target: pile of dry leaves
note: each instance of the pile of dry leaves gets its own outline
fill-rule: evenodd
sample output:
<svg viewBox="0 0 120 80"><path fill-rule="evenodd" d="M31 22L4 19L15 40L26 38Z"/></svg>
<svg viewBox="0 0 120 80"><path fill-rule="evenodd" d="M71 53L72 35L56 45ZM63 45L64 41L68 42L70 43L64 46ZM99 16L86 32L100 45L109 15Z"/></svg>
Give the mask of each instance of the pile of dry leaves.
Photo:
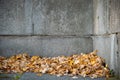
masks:
<svg viewBox="0 0 120 80"><path fill-rule="evenodd" d="M68 57L66 56L50 57L46 58L48 57L33 56L31 57L27 54L26 53L22 54L15 55L8 58L4 57L0 57L0 73L8 73L12 72L16 73L31 72L39 73L39 75L45 73L46 73L59 76L66 75L71 76L75 76L79 75L84 77L88 76L92 78L103 77L103 76L108 77L109 75L109 70L106 64L105 63L104 59L96 55L96 52L98 51L94 51L88 54L75 54L71 56Z"/></svg>

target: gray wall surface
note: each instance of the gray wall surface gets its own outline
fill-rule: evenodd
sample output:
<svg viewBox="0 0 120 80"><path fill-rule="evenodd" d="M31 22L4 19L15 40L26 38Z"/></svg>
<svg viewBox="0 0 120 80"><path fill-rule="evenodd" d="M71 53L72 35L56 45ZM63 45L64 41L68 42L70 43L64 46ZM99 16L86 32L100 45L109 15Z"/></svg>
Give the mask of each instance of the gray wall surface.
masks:
<svg viewBox="0 0 120 80"><path fill-rule="evenodd" d="M0 0L0 35L82 35L88 35L92 34L93 24L93 9L92 4L93 4L92 0Z"/></svg>
<svg viewBox="0 0 120 80"><path fill-rule="evenodd" d="M93 49L98 49L99 51L99 53L98 54L104 58L105 58L105 59L111 70L113 69L115 71L115 75L120 78L120 56L119 58L120 54L120 34L119 36L120 32L120 0L93 0L94 12L94 36L92 36L93 38Z"/></svg>
<svg viewBox="0 0 120 80"><path fill-rule="evenodd" d="M93 1L91 0L0 0L0 56L4 56L8 57L17 54L25 52L29 54L30 55L36 55L48 57L65 55L69 56L73 54L78 54L82 52L87 53L92 51L93 49L93 43L92 39L89 35L93 35ZM37 79L44 80L73 80L72 78L67 76L61 77L54 76L48 75L40 77L33 74L25 73L21 78L20 80L32 79L39 80ZM91 78L86 78L80 77L76 80L80 79L84 79L91 80ZM2 80L9 80L12 78L2 78ZM97 78L99 79L94 79L97 80L101 80L105 78ZM27 79L26 75L27 76L29 77ZM31 76L33 77L31 79L30 75Z"/></svg>
<svg viewBox="0 0 120 80"><path fill-rule="evenodd" d="M0 0L0 50L0 55L7 56L13 55L18 53L27 52L32 55L50 56L67 55L74 54L72 53L90 52L94 49L93 48L92 38L88 37L83 37L93 34L93 4L92 0L42 0Z"/></svg>
<svg viewBox="0 0 120 80"><path fill-rule="evenodd" d="M92 34L93 20L93 15L92 0L33 0L33 18L34 30L34 34L52 35L88 35Z"/></svg>
<svg viewBox="0 0 120 80"><path fill-rule="evenodd" d="M83 37L93 34L93 1L91 0L42 0L0 0L0 49L1 55L8 56L19 53L26 52L30 53L32 55L39 54L37 55L46 56L55 56L64 54L65 55L84 52L90 52L93 50L93 46L92 39L89 37ZM72 38L66 38L67 36L71 37L72 35ZM50 38L46 38L47 35Z"/></svg>
<svg viewBox="0 0 120 80"><path fill-rule="evenodd" d="M0 0L0 55L3 56L9 56L20 53L25 52L29 53L31 55L50 56L67 55L71 55L71 54L84 52L85 53L90 52L95 49L99 50L98 55L104 58L105 58L106 62L109 66L109 67L115 71L116 75L120 76L120 66L119 68L120 60L120 7L120 0Z"/></svg>
<svg viewBox="0 0 120 80"><path fill-rule="evenodd" d="M26 52L30 55L36 55L49 57L52 56L57 56L64 55L69 56L73 54L84 52L88 52L92 51L93 48L92 43L93 45L92 40L92 39L88 37L80 37L82 38L76 37L49 37L51 36L45 37L36 36L28 37L10 37L6 36L8 37L0 37L0 55L3 56L11 56L18 53Z"/></svg>
<svg viewBox="0 0 120 80"><path fill-rule="evenodd" d="M32 15L30 7L28 4L29 4L29 0L28 0L24 2L24 0L0 0L0 35L28 35L32 34L32 24L31 20L32 22L31 17Z"/></svg>
<svg viewBox="0 0 120 80"><path fill-rule="evenodd" d="M93 34L93 1L91 0L42 0L0 0L0 50L0 55L8 56L19 53L26 52L27 52L32 55L51 56L64 55L69 55L71 54L85 52L85 53L90 52L93 50L93 45L92 40L89 36ZM84 36L88 36L89 37L86 37ZM68 37L73 37L71 38Z"/></svg>

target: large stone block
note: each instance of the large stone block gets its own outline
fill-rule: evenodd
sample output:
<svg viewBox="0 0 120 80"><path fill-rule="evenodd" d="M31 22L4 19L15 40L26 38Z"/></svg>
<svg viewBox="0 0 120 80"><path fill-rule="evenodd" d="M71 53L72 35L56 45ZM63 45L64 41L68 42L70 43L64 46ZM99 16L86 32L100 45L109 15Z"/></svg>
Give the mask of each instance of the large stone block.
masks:
<svg viewBox="0 0 120 80"><path fill-rule="evenodd" d="M118 60L117 56L118 58L117 53L118 50L117 47L118 49L117 42L116 34L112 34L112 35L97 36L94 36L93 39L93 49L97 49L98 51L98 55L104 58L106 62L109 66L111 70L113 69L117 75L119 69L116 67L118 67L118 63L117 58Z"/></svg>
<svg viewBox="0 0 120 80"><path fill-rule="evenodd" d="M107 64L109 65L110 69L114 71L115 72L115 76L120 77L120 67L119 66L120 62L119 58L120 60L119 53L120 55L120 50L117 48L119 47L117 43L117 38L115 34L111 34L113 35L105 36L97 36L93 38L93 49L98 49L99 53L98 51L98 55L99 55L105 59ZM118 40L120 46L120 41L118 38L119 42Z"/></svg>
<svg viewBox="0 0 120 80"><path fill-rule="evenodd" d="M109 20L109 16L108 11L109 13L109 6L108 8L109 4L109 1L107 0L93 0L94 16L94 34L99 35L100 34L104 34L108 33Z"/></svg>
<svg viewBox="0 0 120 80"><path fill-rule="evenodd" d="M117 36L118 40L118 47L117 60L117 66L119 78L120 78L120 65L119 67L120 63L120 32Z"/></svg>
<svg viewBox="0 0 120 80"><path fill-rule="evenodd" d="M120 32L120 25L119 27L120 23L120 0L93 0L94 14L94 34L98 35L101 34L113 33Z"/></svg>
<svg viewBox="0 0 120 80"><path fill-rule="evenodd" d="M111 1L110 4L110 27L109 30L110 28L110 33L120 32L120 0L109 0Z"/></svg>
<svg viewBox="0 0 120 80"><path fill-rule="evenodd" d="M78 38L80 37L48 37L50 36L46 37L40 37L36 36L26 37L17 37L13 36L15 37L0 37L0 56L9 56L19 53L26 52L30 54L31 55L37 55L49 57L50 56L55 56L64 55L68 56L72 54L77 53L86 52L84 53L91 52L93 50L93 46L92 39L88 37Z"/></svg>
<svg viewBox="0 0 120 80"><path fill-rule="evenodd" d="M0 0L0 35L19 35L23 34L24 35L30 35L32 32L32 24L31 19L32 11L31 0Z"/></svg>
<svg viewBox="0 0 120 80"><path fill-rule="evenodd" d="M34 28L34 32L35 34L48 35L88 35L92 34L93 26L93 1L91 0L33 0L33 18Z"/></svg>

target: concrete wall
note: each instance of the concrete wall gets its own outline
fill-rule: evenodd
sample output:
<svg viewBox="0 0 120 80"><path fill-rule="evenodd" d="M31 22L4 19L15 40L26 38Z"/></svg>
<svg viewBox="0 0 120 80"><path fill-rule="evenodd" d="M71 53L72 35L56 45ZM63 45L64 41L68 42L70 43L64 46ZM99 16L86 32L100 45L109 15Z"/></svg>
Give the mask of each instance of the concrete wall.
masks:
<svg viewBox="0 0 120 80"><path fill-rule="evenodd" d="M93 49L98 49L99 51L99 53L98 54L104 58L105 58L107 63L108 63L109 67L115 71L115 75L119 76L120 78L120 68L119 66L120 62L119 58L120 60L120 49L119 45L120 46L119 42L120 42L119 38L120 28L120 0L93 0L94 6L94 28L93 45Z"/></svg>
<svg viewBox="0 0 120 80"><path fill-rule="evenodd" d="M33 11L29 8L32 6L29 6L29 2L30 4L29 0L25 0L25 3L24 0L0 0L0 35L28 35L32 34L32 21L31 23L32 19L31 21L32 12L30 11Z"/></svg>
<svg viewBox="0 0 120 80"><path fill-rule="evenodd" d="M53 56L64 55L68 56L75 53L87 52L92 51L93 48L92 43L93 43L91 38L87 37L53 37L49 36L47 37L33 36L19 37L15 37L7 36L5 37L0 37L0 53L1 51L0 55L5 56L9 56L19 53L26 52L30 54L31 55L49 56Z"/></svg>
<svg viewBox="0 0 120 80"><path fill-rule="evenodd" d="M85 52L85 53L90 52L93 50L93 44L92 39L89 35L93 35L93 1L91 0L41 0L0 0L0 51L0 55L7 56L13 55L18 53L27 52L31 55L52 56L65 55L69 55L74 53L78 53Z"/></svg>
<svg viewBox="0 0 120 80"><path fill-rule="evenodd" d="M110 34L112 35L108 35L96 36L93 37L93 48L99 50L98 55L102 57L106 60L106 62L109 66L109 67L113 69L114 67L113 63L115 55L117 51L117 45L116 47L117 42L116 39L116 35L114 34Z"/></svg>
<svg viewBox="0 0 120 80"><path fill-rule="evenodd" d="M33 18L34 30L34 34L49 35L78 35L82 36L84 35L88 35L92 34L93 30L93 13L92 0L61 0L33 0Z"/></svg>
<svg viewBox="0 0 120 80"><path fill-rule="evenodd" d="M120 0L0 0L0 51L0 55L5 56L9 56L15 54L24 52L28 52L31 55L51 56L66 55L70 55L74 53L89 52L90 52L94 49L98 49L98 55L99 55L105 59L110 68L114 70L116 74L116 75L120 76L120 66L119 68L120 60L120 28Z"/></svg>
<svg viewBox="0 0 120 80"><path fill-rule="evenodd" d="M0 17L1 15L0 22L0 35L78 35L82 36L84 35L88 35L92 34L93 30L93 9L92 4L93 4L92 0L70 0L18 0L0 0Z"/></svg>

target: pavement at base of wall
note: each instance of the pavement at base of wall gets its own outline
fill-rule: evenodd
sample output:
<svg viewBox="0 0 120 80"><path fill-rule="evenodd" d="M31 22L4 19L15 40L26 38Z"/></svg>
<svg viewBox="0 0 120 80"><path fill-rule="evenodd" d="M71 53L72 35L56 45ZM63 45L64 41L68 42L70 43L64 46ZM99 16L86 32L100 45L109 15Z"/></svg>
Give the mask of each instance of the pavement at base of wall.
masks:
<svg viewBox="0 0 120 80"><path fill-rule="evenodd" d="M0 74L0 80L105 80L105 77L97 78L93 79L89 77L84 77L78 76L78 78L73 78L68 76L64 76L58 77L54 75L51 75L45 74L41 76L38 76L34 73L25 73L23 74Z"/></svg>
<svg viewBox="0 0 120 80"><path fill-rule="evenodd" d="M84 77L78 76L78 78L74 78L67 76L58 77L54 75L51 75L45 74L41 76L38 76L34 73L26 73L22 74L0 74L0 80L120 80L114 77L110 77L112 78L106 79L105 77L97 78L93 79L89 77Z"/></svg>

